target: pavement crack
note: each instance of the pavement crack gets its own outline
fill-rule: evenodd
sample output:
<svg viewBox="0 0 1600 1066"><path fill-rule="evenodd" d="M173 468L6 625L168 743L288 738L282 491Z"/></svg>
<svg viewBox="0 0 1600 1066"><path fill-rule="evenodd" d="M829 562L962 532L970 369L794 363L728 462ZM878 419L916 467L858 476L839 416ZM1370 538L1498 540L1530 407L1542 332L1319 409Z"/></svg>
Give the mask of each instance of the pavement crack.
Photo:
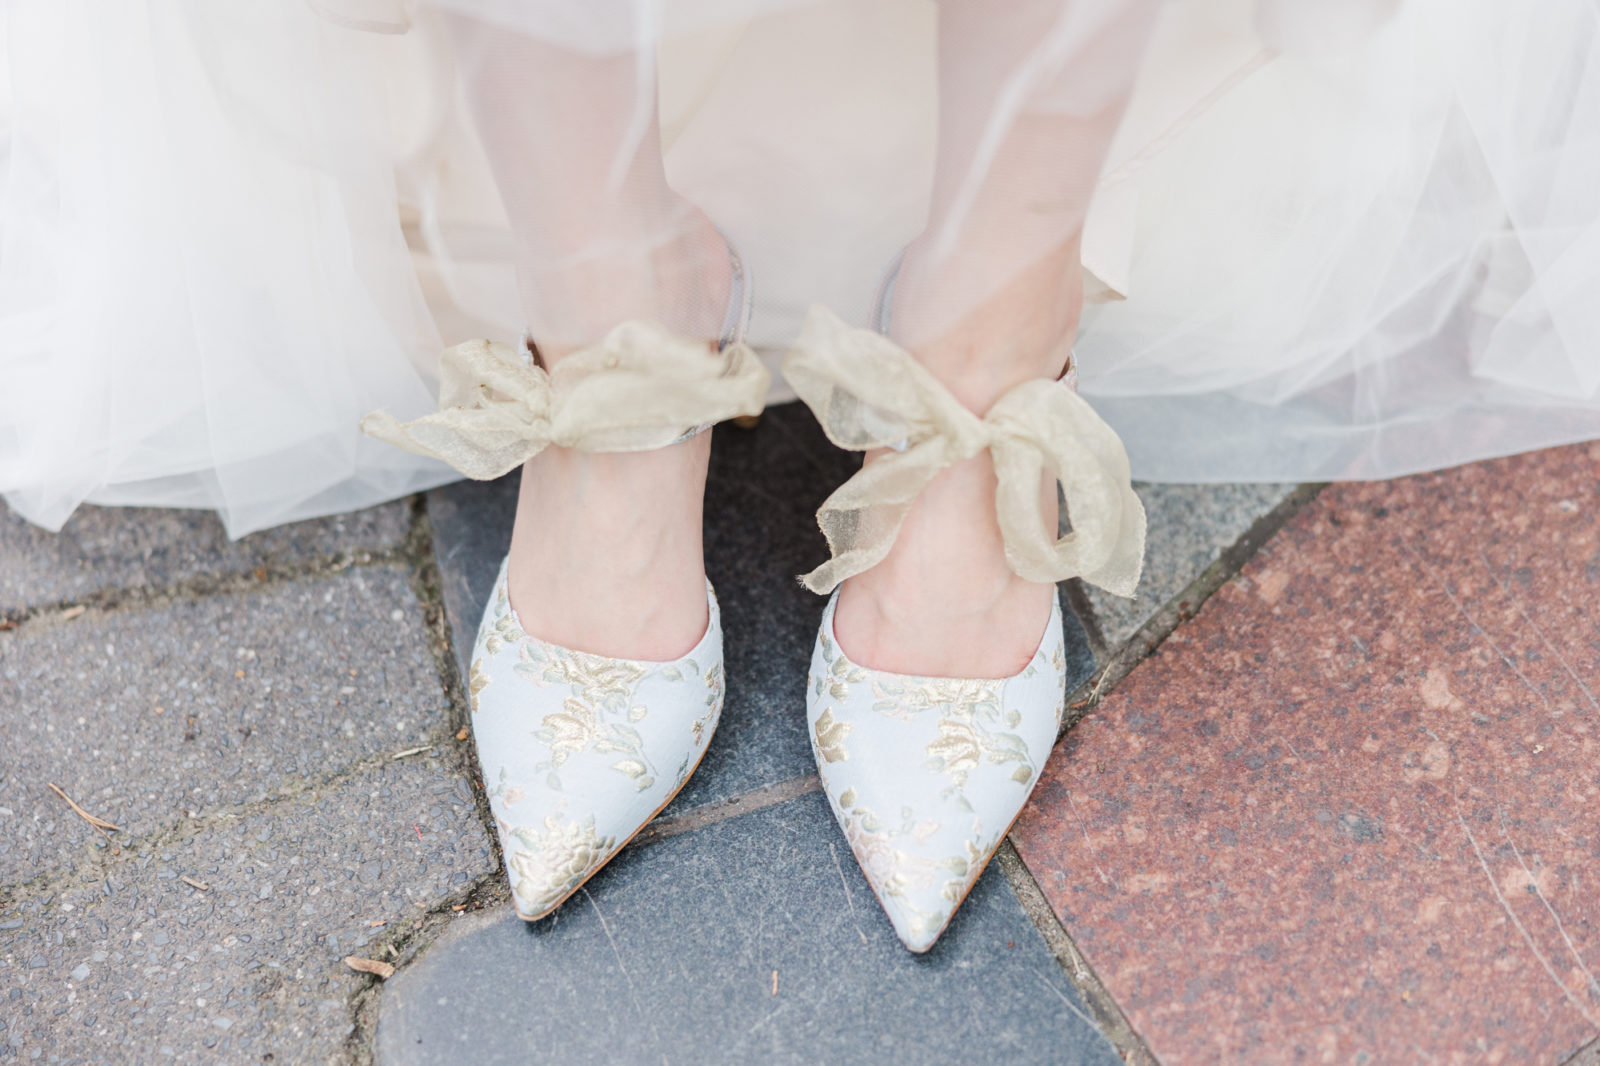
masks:
<svg viewBox="0 0 1600 1066"><path fill-rule="evenodd" d="M1475 837L1460 810L1460 800L1456 798L1456 816L1488 881L1493 894L1504 912L1552 981L1589 1025L1600 1027L1600 1019L1593 1015L1560 978L1547 958L1537 945L1518 916L1510 906L1492 872Z"/></svg>
<svg viewBox="0 0 1600 1066"><path fill-rule="evenodd" d="M661 1052L663 1066L670 1066L668 1059L653 1018L645 1012L638 998L634 982L626 967L622 954L611 931L609 923L586 887L581 890L585 898L593 909L611 948L619 969L626 981L632 1002L641 1020L648 1024L657 1047Z"/></svg>
<svg viewBox="0 0 1600 1066"><path fill-rule="evenodd" d="M682 814L656 818L635 836L629 846L648 845L739 816L768 808L821 789L820 777L816 774L809 774L692 808Z"/></svg>
<svg viewBox="0 0 1600 1066"><path fill-rule="evenodd" d="M316 802L324 793L337 791L362 777L391 764L395 755L383 750L354 761L335 773L315 781L289 780L263 798L184 817L151 833L135 836L124 829L94 853L69 866L49 867L31 879L0 886L0 909L59 890L61 886L78 884L90 872L95 881L102 880L145 854L154 854L213 829L291 806ZM438 757L454 774L465 774L458 745L449 733L440 731L426 749L439 751Z"/></svg>
<svg viewBox="0 0 1600 1066"><path fill-rule="evenodd" d="M1067 979L1079 992L1092 1017L1085 1017L1052 982L1051 987L1079 1017L1090 1023L1128 1066L1160 1066L1154 1054L1134 1029L1109 991L1100 981L1066 930L1008 836L996 853L995 861L1007 878L1024 911L1042 937Z"/></svg>
<svg viewBox="0 0 1600 1066"><path fill-rule="evenodd" d="M0 639L14 639L32 626L46 624L66 624L88 612L107 614L167 607L177 603L252 593L286 584L339 574L352 569L366 569L407 564L404 548L342 551L328 555L290 561L269 561L249 570L223 574L202 574L167 584L103 589L82 598L0 609Z"/></svg>

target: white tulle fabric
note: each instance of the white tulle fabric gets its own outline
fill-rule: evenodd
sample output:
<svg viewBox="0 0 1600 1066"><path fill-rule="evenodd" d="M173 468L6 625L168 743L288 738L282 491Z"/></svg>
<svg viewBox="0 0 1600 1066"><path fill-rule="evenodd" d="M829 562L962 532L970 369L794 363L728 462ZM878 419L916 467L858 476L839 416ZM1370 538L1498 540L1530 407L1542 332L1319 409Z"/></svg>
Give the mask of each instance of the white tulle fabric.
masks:
<svg viewBox="0 0 1600 1066"><path fill-rule="evenodd" d="M507 134L467 114L481 72L452 49L444 14L584 54L619 57L635 75L612 143L585 145L622 166L659 142L672 186L733 235L762 286L751 341L771 354L787 348L813 301L864 324L882 267L938 216L960 249L989 193L1011 188L1006 132L1066 117L1122 118L1094 186L1082 250L1093 307L1078 343L1084 393L1126 443L1136 477L1181 480L1381 477L1600 434L1600 110L1600 15L1588 0L1367 0L1018 0L984 16L996 33L940 43L941 5L924 0L501 0L260 2L256 0L14 0L0 9L0 494L26 518L57 528L81 501L216 507L232 534L375 502L455 477L447 465L369 440L356 425L372 409L411 420L434 408L440 351L472 336L514 342L545 279L517 280L518 227L483 148ZM1084 219L1077 208L1046 212L1033 230L997 231L979 266L985 284L956 288L946 310L959 316ZM564 262L650 253L606 234L573 238ZM954 54L994 76L970 92L940 84L940 68ZM1081 147L1067 139L1030 160L1071 174ZM569 95L534 105L591 111L598 101Z"/></svg>
<svg viewBox="0 0 1600 1066"><path fill-rule="evenodd" d="M488 480L505 474L552 444L592 452L640 451L663 447L707 424L761 412L771 376L752 350L739 341L712 352L705 342L678 337L651 323L629 322L615 327L600 343L569 354L549 370L530 361L526 349L480 339L451 347L442 356L440 410L405 424L386 412L369 413L360 424L368 435L413 453L440 459L470 478Z"/></svg>
<svg viewBox="0 0 1600 1066"><path fill-rule="evenodd" d="M836 446L852 450L891 449L864 466L825 500L817 516L833 557L801 579L813 592L829 593L843 580L875 565L886 556L914 500L934 476L952 464L988 451L996 474L996 509L1010 567L1024 579L1049 583L1078 577L1120 596L1133 596L1142 566L1146 522L1142 504L1131 487L1126 453L1116 435L1064 380L1028 380L1002 395L981 418L967 409L911 355L878 332L850 327L825 308L814 306L795 348L784 358L783 373ZM1040 510L1040 488L1046 471L1059 481L1073 530L1058 539L1049 535Z"/></svg>

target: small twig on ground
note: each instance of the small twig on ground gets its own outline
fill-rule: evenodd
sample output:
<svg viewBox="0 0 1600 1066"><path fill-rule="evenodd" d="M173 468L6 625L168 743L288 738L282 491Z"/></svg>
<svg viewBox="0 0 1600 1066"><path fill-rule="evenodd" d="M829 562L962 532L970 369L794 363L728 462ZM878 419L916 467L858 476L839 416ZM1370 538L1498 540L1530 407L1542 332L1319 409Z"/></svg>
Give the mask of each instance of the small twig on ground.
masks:
<svg viewBox="0 0 1600 1066"><path fill-rule="evenodd" d="M87 606L79 604L68 608L62 611L60 615L61 620L70 620L78 617L86 612Z"/></svg>
<svg viewBox="0 0 1600 1066"><path fill-rule="evenodd" d="M430 751L435 746L431 745L426 745L397 752L390 756L391 760L396 760Z"/></svg>
<svg viewBox="0 0 1600 1066"><path fill-rule="evenodd" d="M210 886L199 880L184 875L180 875L180 880L194 888L200 891L210 891Z"/></svg>
<svg viewBox="0 0 1600 1066"><path fill-rule="evenodd" d="M348 956L342 961L353 971L373 974L383 979L387 979L393 976L396 971L393 965L386 962L354 956Z"/></svg>
<svg viewBox="0 0 1600 1066"><path fill-rule="evenodd" d="M60 797L68 803L72 810L94 827L101 830L121 831L120 827L90 814L68 797L62 789L52 782L47 782L49 788L56 792Z"/></svg>
<svg viewBox="0 0 1600 1066"><path fill-rule="evenodd" d="M1084 700L1072 705L1071 709L1092 708L1098 704L1102 689L1110 675L1111 670L1109 664L1101 673L1089 696Z"/></svg>

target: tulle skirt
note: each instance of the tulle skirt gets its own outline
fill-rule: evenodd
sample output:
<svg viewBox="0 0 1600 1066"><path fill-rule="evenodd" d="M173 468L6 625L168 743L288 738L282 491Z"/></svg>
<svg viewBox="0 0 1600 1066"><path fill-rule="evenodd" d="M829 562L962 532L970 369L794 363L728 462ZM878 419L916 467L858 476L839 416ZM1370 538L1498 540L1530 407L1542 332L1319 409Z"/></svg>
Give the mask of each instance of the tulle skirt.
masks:
<svg viewBox="0 0 1600 1066"><path fill-rule="evenodd" d="M362 506L451 480L453 471L362 437L356 423L371 409L411 418L433 408L441 347L479 335L513 341L528 324L527 271L519 289L516 227L467 104L474 73L448 38L461 17L587 55L627 57L641 87L619 160L654 128L670 184L732 236L756 282L753 342L781 354L813 301L863 325L885 267L938 216L958 231L967 194L999 172L1005 131L1037 115L1117 118L1086 218L1043 208L1039 226L1007 236L1017 263L1079 225L1089 308L1076 344L1083 392L1125 439L1138 479L1183 481L1294 480L1385 477L1600 435L1600 13L1583 0L1409 0L1348 5L1230 0L1033 2L991 93L940 91L940 6L925 0L698 0L643 2L284 0L8 0L0 31L0 494L31 521L57 529L81 501L216 508L233 534ZM953 113L973 131L945 194L933 173ZM582 112L582 98L542 103ZM993 4L993 20L1025 17Z"/></svg>

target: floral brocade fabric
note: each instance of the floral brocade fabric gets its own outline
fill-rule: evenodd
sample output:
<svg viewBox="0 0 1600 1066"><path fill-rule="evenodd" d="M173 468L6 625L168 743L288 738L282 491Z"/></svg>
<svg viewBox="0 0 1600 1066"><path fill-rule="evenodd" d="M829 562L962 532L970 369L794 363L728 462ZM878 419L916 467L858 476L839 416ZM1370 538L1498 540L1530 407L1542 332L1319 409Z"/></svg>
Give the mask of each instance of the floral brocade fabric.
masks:
<svg viewBox="0 0 1600 1066"><path fill-rule="evenodd" d="M832 632L836 594L827 605L812 660L807 696L809 729L824 791L854 855L905 946L919 953L932 945L972 887L1026 801L1055 742L1065 703L1065 654L1060 603L1055 604L1041 643L1026 668L1010 678L976 680L902 675L867 669L848 660Z"/></svg>
<svg viewBox="0 0 1600 1066"><path fill-rule="evenodd" d="M554 909L618 851L684 784L706 750L723 706L724 683L719 610L708 586L709 622L706 634L686 656L668 663L618 659L563 648L525 633L510 603L504 562L479 629L468 682L473 733L518 912L525 918L540 918Z"/></svg>

